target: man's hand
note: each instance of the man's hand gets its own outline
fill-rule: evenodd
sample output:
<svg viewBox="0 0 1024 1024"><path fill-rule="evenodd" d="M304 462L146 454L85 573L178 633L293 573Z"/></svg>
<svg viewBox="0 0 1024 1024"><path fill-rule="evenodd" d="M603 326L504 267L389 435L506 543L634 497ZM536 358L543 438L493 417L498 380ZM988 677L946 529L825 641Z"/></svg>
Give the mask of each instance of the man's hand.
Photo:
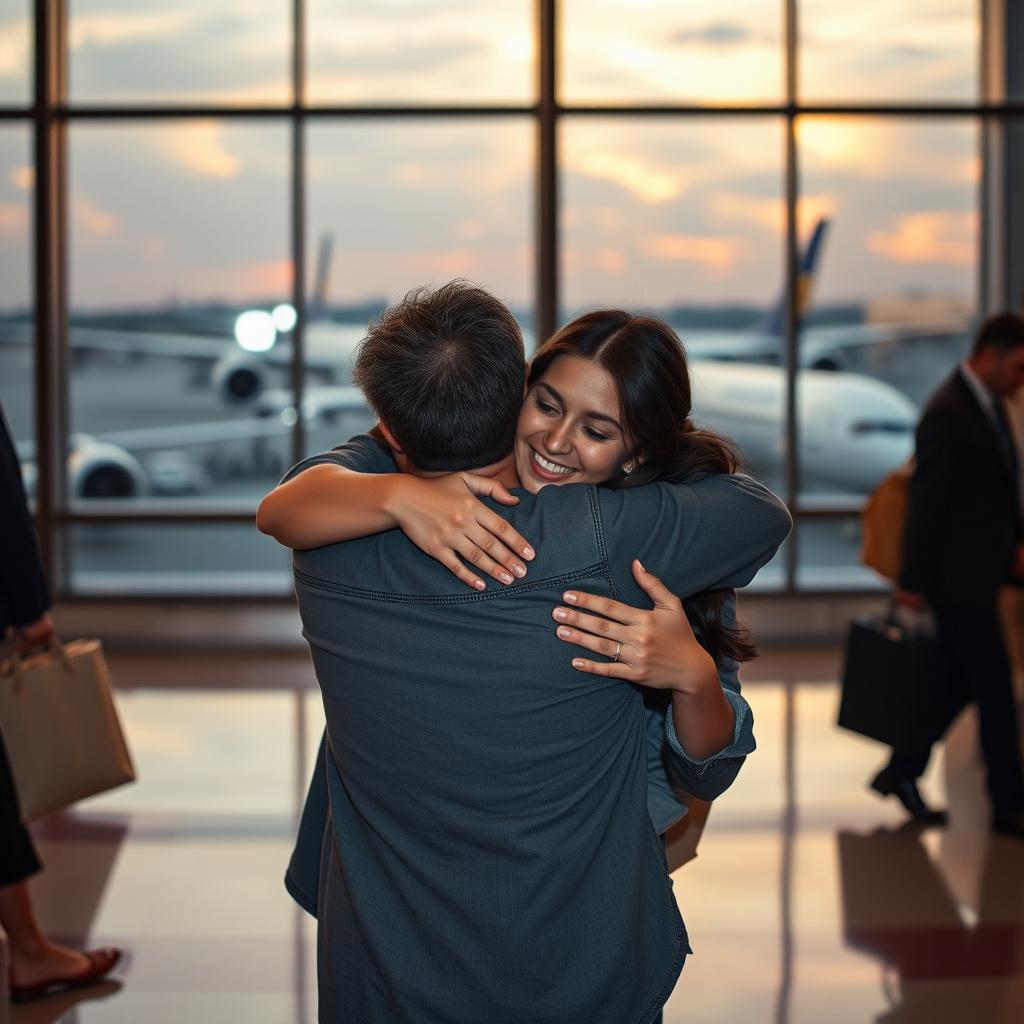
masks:
<svg viewBox="0 0 1024 1024"><path fill-rule="evenodd" d="M654 609L649 611L579 591L568 591L562 597L571 607L558 606L552 616L562 624L555 630L561 639L614 660L598 662L582 658L573 658L573 668L593 674L624 679L656 689L667 689L686 694L699 694L719 687L717 669L711 656L696 640L680 599L669 591L659 578L646 571L637 559L632 566L635 580L653 601Z"/></svg>
<svg viewBox="0 0 1024 1024"><path fill-rule="evenodd" d="M893 600L896 604L918 612L925 610L927 603L923 595L897 588L893 590L892 596Z"/></svg>
<svg viewBox="0 0 1024 1024"><path fill-rule="evenodd" d="M16 647L19 655L26 655L36 648L49 645L55 636L55 628L50 614L47 612L29 625L14 628Z"/></svg>
<svg viewBox="0 0 1024 1024"><path fill-rule="evenodd" d="M532 559L535 553L526 540L502 517L483 504L477 496L488 496L505 505L515 505L519 501L503 485L492 479L464 472L460 472L432 478L404 477L391 509L401 529L417 547L446 566L461 581L478 590L486 588L483 579L464 565L462 559L507 586L527 574L524 560Z"/></svg>

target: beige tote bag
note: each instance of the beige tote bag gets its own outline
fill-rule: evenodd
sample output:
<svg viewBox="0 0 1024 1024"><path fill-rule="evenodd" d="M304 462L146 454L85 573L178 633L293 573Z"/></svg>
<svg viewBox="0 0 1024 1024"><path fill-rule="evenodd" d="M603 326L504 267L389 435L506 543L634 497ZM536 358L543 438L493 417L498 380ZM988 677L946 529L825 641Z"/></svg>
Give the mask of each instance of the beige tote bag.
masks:
<svg viewBox="0 0 1024 1024"><path fill-rule="evenodd" d="M9 756L23 819L27 821L136 779L114 700L102 646L99 640L79 640L64 645L56 642L49 651L26 658L11 657L0 675L0 731Z"/></svg>

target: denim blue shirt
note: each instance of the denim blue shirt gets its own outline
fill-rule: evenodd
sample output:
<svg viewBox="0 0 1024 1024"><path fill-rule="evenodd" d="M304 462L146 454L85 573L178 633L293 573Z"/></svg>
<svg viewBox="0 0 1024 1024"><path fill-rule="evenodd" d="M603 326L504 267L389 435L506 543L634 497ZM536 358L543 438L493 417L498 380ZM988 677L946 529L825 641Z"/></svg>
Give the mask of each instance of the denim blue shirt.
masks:
<svg viewBox="0 0 1024 1024"><path fill-rule="evenodd" d="M648 740L642 691L622 681L582 675L571 668L566 646L555 638L549 613L569 585L640 605L647 601L631 577L630 560L637 556L675 592L692 593L714 584L744 585L771 556L789 530L789 516L776 498L748 477L708 477L682 488L658 484L625 492L572 485L521 495L518 507L500 509L539 551L525 581L473 593L396 531L294 554L299 608L324 698L328 739L323 758L330 826L324 831L318 888L320 1008L322 1021L496 1022L645 1022L653 1019L670 992L689 948L648 806ZM700 763L688 758L663 715L672 766L698 785L732 778L752 744L749 709L734 690L726 690L737 713L734 747Z"/></svg>

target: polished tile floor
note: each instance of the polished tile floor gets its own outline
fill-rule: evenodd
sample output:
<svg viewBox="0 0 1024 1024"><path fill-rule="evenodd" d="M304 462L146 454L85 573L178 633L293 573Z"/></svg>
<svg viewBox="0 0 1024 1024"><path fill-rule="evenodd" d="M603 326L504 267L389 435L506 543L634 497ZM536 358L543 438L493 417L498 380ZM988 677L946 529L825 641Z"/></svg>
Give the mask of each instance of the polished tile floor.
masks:
<svg viewBox="0 0 1024 1024"><path fill-rule="evenodd" d="M951 827L924 833L904 825L897 810L865 791L865 781L881 762L882 748L836 729L836 652L772 651L748 671L746 692L755 711L759 746L731 791L713 807L695 859L674 873L675 890L695 948L665 1013L665 1022L771 1024L894 1022L1005 1024L1024 1022L1024 842L989 837L973 719L963 717L923 783L929 796L952 806ZM131 960L111 983L10 1010L12 1024L225 1024L305 1024L316 1020L314 923L287 898L281 883L302 791L322 724L318 694L301 686L294 690L125 689L119 699L139 770L139 783L83 804L76 813L39 822L34 829L47 870L31 883L46 930L71 942L124 945ZM131 687L141 663L137 657L114 677ZM197 686L204 678L199 668L185 677Z"/></svg>

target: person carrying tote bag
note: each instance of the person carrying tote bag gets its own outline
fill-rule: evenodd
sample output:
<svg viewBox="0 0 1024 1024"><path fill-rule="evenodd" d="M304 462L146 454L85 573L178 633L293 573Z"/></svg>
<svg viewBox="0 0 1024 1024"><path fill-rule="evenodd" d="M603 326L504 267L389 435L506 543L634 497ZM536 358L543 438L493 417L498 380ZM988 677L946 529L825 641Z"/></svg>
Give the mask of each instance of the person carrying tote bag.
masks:
<svg viewBox="0 0 1024 1024"><path fill-rule="evenodd" d="M109 948L80 952L46 940L36 920L26 880L42 867L21 817L16 790L2 735L0 735L0 923L9 941L8 987L13 1000L25 1000L40 997L54 990L91 984L108 975L121 958L121 950ZM0 638L12 629L19 656L52 639L55 630L49 614L50 598L16 455L3 413L0 407Z"/></svg>

